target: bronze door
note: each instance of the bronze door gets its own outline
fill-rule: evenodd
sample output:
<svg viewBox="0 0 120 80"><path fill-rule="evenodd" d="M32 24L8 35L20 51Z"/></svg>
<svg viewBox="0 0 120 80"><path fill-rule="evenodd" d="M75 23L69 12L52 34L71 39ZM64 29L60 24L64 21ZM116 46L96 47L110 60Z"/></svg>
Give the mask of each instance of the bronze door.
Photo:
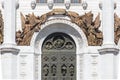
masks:
<svg viewBox="0 0 120 80"><path fill-rule="evenodd" d="M41 75L42 80L76 80L76 47L74 42L72 38L66 34L64 33L54 33L52 34L51 34L47 37L43 43L42 48L42 53L43 51L42 58L42 77Z"/></svg>

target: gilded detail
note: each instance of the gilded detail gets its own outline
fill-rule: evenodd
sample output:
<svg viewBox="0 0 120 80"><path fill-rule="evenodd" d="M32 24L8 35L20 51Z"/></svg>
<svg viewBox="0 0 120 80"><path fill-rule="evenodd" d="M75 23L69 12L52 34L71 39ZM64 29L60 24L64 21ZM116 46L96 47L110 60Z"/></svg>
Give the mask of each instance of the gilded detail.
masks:
<svg viewBox="0 0 120 80"><path fill-rule="evenodd" d="M71 19L70 21L76 24L82 29L86 36L88 40L88 44L91 46L100 46L102 44L103 38L102 33L99 29L101 23L100 18L100 14L98 14L98 15L93 22L93 14L91 12L85 13L86 14L80 16L78 13L70 11L66 11L65 9L52 9L54 10L49 12L45 14L44 14L41 16L36 16L32 13L33 14L29 14L25 16L21 13L22 29L22 31L17 31L16 41L18 45L25 45L29 46L30 44L31 39L34 32L38 32L40 29L42 24L43 24L47 21L50 16L59 15L57 14L67 16Z"/></svg>

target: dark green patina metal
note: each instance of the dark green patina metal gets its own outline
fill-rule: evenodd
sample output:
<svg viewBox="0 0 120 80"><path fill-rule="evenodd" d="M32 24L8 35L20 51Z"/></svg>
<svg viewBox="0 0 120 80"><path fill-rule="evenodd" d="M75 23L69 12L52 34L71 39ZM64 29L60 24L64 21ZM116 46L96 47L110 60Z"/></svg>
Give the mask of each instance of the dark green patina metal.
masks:
<svg viewBox="0 0 120 80"><path fill-rule="evenodd" d="M74 41L71 37L64 33L57 33L59 32L51 34L45 39L44 43L43 41L42 49L42 53L43 51L42 58L42 77L41 75L42 80L76 80L76 46Z"/></svg>

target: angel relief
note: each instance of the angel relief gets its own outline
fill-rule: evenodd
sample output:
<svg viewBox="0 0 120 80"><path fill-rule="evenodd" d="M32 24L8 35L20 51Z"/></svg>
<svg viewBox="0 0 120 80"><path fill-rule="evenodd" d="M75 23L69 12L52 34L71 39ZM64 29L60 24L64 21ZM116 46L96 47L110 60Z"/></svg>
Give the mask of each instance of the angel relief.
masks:
<svg viewBox="0 0 120 80"><path fill-rule="evenodd" d="M93 14L91 12L85 13L86 14L80 16L78 13L71 11L67 11L64 9L53 9L53 10L47 13L40 16L36 16L33 14L35 13L29 14L25 16L21 13L22 30L17 32L16 39L17 44L20 45L25 45L29 46L30 44L31 39L33 34L35 33L33 32L39 32L40 28L41 30L41 25L45 23L47 20L48 22L48 18L52 16L60 14L59 15L67 16L69 17L71 22L74 23L80 27L83 31L86 36L88 41L88 45L93 46L100 46L102 44L103 38L102 33L99 29L99 28L101 24L100 18L100 14L98 14L98 15L93 22ZM58 47L58 48L62 46L63 42L63 41L60 40L62 39L59 39L54 42L54 46ZM68 50L69 49L73 47L70 45L67 46ZM49 48L51 48L51 46L46 46ZM59 46L57 45L60 44Z"/></svg>

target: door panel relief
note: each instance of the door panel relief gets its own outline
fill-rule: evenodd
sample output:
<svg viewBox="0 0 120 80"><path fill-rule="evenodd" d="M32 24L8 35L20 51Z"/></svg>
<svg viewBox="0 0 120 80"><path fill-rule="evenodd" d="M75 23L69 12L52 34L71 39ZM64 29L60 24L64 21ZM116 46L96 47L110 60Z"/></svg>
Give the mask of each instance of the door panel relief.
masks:
<svg viewBox="0 0 120 80"><path fill-rule="evenodd" d="M42 47L42 53L43 51L42 58L42 80L76 80L76 47L74 42L72 38L66 34L62 33L54 33L50 35L45 39L45 40Z"/></svg>

